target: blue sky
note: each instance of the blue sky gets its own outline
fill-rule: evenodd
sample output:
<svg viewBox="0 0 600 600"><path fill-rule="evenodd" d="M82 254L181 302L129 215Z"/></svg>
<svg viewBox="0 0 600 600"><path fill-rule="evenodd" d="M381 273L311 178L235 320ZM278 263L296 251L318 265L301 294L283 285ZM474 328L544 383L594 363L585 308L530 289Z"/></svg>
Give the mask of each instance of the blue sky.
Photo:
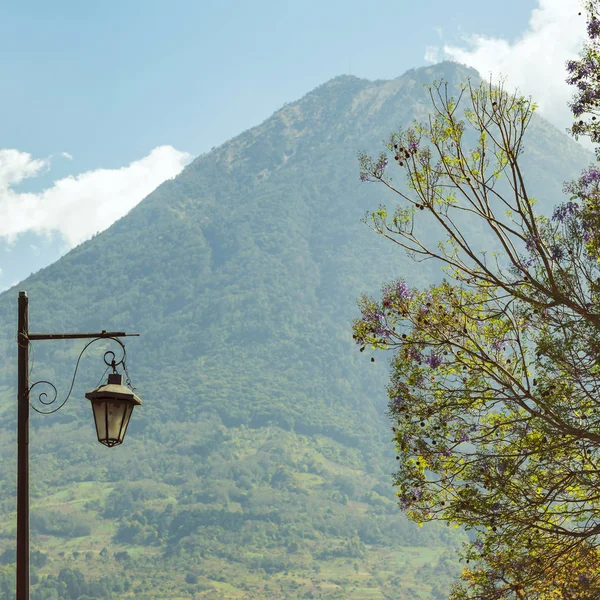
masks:
<svg viewBox="0 0 600 600"><path fill-rule="evenodd" d="M366 2L329 0L293 2L278 0L239 1L125 0L97 2L50 1L1 2L0 11L0 75L5 92L0 97L0 113L10 117L3 123L0 145L44 157L63 150L74 157L71 164L56 164L56 175L75 169L114 168L146 155L152 148L166 143L197 156L267 118L285 102L294 100L331 78L346 72L371 79L397 77L410 68L423 65L426 46L439 43L438 27L447 42L458 42L461 34L474 32L512 38L522 31L534 3L530 0L507 0L502 11L478 0L451 2L432 0L422 2L392 1L368 8Z"/></svg>
<svg viewBox="0 0 600 600"><path fill-rule="evenodd" d="M554 101L557 120L566 115L563 95L557 101L552 85L564 79L564 61L583 38L571 34L576 25L584 32L585 23L573 21L565 31L565 4L570 15L580 9L578 0L505 0L500 4L474 0L393 1L372 5L354 0L286 2L282 0L228 1L154 0L89 2L57 0L0 2L0 77L2 82L0 160L0 289L20 279L91 235L90 221L103 230L166 178L174 175L191 159L264 120L286 102L294 101L329 79L347 72L368 79L392 79L413 68L450 57L485 71L498 69L514 75L514 84L533 82L534 92L547 97L549 119ZM546 39L555 25L570 39L549 53ZM536 66L536 53L545 57L548 67Z"/></svg>

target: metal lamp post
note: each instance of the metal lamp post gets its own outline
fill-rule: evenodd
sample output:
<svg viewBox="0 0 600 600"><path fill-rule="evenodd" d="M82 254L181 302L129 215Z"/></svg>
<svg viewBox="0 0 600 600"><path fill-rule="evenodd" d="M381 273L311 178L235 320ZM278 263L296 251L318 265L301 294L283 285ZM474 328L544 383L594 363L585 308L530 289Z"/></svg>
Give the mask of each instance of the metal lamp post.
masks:
<svg viewBox="0 0 600 600"><path fill-rule="evenodd" d="M29 562L29 416L31 390L37 385L48 384L54 391L54 397L48 401L46 392L39 395L39 400L43 406L50 406L56 401L57 395L55 386L47 381L39 381L30 386L29 381L29 342L41 340L78 339L91 339L80 354L67 398L58 407L48 410L40 410L31 405L38 413L49 414L55 412L64 406L70 395L81 356L88 346L99 339L111 339L121 346L123 356L120 361L116 361L114 352L109 351L104 354L104 363L113 369L113 373L109 374L107 383L92 390L85 395L91 402L99 441L109 448L122 443L134 406L142 404L140 398L135 395L130 388L123 385L123 377L117 371L116 366L122 365L127 375L125 360L125 347L117 338L140 335L121 332L55 334L29 333L28 316L28 298L26 292L20 291L18 301L18 367L17 496L16 582L16 600L29 600L30 567Z"/></svg>

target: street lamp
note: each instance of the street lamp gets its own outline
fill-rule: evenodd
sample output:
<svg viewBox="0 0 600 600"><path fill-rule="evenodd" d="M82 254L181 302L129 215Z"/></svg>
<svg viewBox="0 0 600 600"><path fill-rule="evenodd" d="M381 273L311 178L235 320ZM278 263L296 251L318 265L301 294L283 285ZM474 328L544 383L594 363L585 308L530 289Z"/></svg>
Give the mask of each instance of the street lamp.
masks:
<svg viewBox="0 0 600 600"><path fill-rule="evenodd" d="M17 529L16 552L16 600L29 600L29 446L29 412L31 391L36 385L47 384L54 390L54 397L48 401L46 392L41 393L38 399L43 406L50 406L57 400L57 392L55 386L47 381L39 381L29 386L29 346L32 341L41 340L76 339L91 339L81 352L76 365L70 389L65 400L55 408L48 410L41 410L32 405L35 410L43 414L50 414L62 408L70 396L81 357L89 345L101 339L110 339L120 344L123 354L122 360L116 361L116 354L110 350L104 354L104 363L114 371L108 377L108 382L86 393L85 397L91 401L98 439L104 446L111 447L122 443L134 406L141 404L141 400L130 388L123 385L123 377L117 371L117 366L122 365L127 377L127 383L130 384L125 361L125 348L118 338L139 335L116 332L57 334L38 334L29 332L28 315L28 298L26 292L20 291L18 301L18 407L17 430Z"/></svg>

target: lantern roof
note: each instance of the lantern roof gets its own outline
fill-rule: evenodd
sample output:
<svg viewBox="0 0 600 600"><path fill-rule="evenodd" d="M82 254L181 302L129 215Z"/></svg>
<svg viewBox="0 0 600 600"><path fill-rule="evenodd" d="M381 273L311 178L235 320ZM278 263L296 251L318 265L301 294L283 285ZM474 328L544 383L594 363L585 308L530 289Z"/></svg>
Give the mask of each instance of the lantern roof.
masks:
<svg viewBox="0 0 600 600"><path fill-rule="evenodd" d="M125 400L137 405L141 405L142 403L141 399L129 388L123 385L123 376L117 373L113 373L108 375L108 382L93 389L86 393L85 397L91 401L103 399Z"/></svg>

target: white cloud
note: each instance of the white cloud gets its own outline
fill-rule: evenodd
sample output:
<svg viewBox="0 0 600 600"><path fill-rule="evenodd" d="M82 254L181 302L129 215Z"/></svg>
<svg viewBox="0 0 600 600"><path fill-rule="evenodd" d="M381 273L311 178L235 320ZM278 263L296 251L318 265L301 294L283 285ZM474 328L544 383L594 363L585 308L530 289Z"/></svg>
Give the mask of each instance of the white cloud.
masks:
<svg viewBox="0 0 600 600"><path fill-rule="evenodd" d="M12 149L0 150L0 237L12 240L19 234L29 231L49 234L59 231L71 248L91 237L94 233L104 230L129 211L166 179L176 176L191 159L191 155L177 150L171 146L160 146L151 151L149 155L126 166L118 169L96 169L55 181L52 186L38 193L19 193L12 187L27 178L34 177L49 166L49 159L33 159L30 154Z"/></svg>
<svg viewBox="0 0 600 600"><path fill-rule="evenodd" d="M531 95L539 107L539 112L559 129L563 130L571 125L573 119L567 103L571 100L575 89L565 83L566 74L565 60L577 58L586 38L586 13L582 8L580 0L538 0L538 6L532 11L526 31L514 42L474 34L464 38L465 47L444 45L443 50L445 57L477 69L484 79L489 79L491 73L494 81L498 81L501 74L506 76L505 88L509 90L517 88L525 95ZM428 48L426 56L431 53Z"/></svg>
<svg viewBox="0 0 600 600"><path fill-rule="evenodd" d="M7 188L12 185L18 184L25 179L36 176L43 169L49 167L49 159L32 159L31 155L12 149L0 149L0 189Z"/></svg>
<svg viewBox="0 0 600 600"><path fill-rule="evenodd" d="M437 63L439 59L438 60L439 52L439 48L435 46L428 45L426 48L424 57L426 61L431 64Z"/></svg>

